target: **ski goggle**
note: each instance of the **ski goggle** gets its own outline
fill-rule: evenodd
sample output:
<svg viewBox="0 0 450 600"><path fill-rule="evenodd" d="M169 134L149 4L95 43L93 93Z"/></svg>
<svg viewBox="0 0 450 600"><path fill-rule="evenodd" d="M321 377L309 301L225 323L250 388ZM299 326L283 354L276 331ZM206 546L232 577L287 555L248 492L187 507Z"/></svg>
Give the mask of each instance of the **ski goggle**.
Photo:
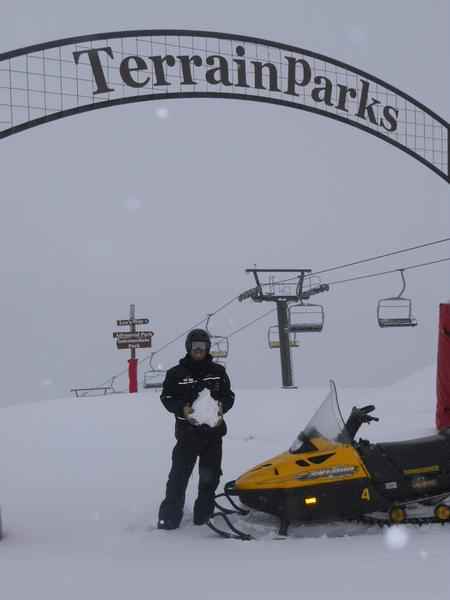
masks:
<svg viewBox="0 0 450 600"><path fill-rule="evenodd" d="M194 341L192 342L191 343L191 351L199 351L204 352L208 349L208 345L207 342L203 341Z"/></svg>

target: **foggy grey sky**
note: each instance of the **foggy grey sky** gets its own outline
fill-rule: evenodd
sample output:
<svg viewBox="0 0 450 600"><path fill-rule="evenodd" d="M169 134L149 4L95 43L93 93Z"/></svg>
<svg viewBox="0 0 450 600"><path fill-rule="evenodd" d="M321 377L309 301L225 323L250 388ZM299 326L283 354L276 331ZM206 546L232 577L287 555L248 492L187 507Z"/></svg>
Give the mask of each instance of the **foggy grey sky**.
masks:
<svg viewBox="0 0 450 600"><path fill-rule="evenodd" d="M126 367L127 351L117 351L112 338L116 319L127 317L130 302L136 304L137 316L149 317L156 349L254 283L243 271L250 266L321 269L450 236L449 185L413 158L375 137L333 120L285 107L220 99L179 99L108 108L50 123L0 141L0 152L3 208L0 235L3 392L0 404L69 395L70 387L98 385ZM330 1L163 1L91 2L2 0L1 52L59 38L118 30L176 28L217 31L259 37L315 51L357 67L403 90L448 120L449 92L449 10L447 1ZM376 325L376 301L400 292L400 277L392 275L335 287L317 299L326 309L326 323L322 335L304 335L292 358L297 385L325 385L332 376L340 386L381 387L435 361L438 305L450 299L449 262L407 272L407 289L419 327L384 331ZM269 317L232 339L227 365L234 387L275 388L281 383L278 352L267 348L267 328L276 321ZM450 256L450 243L331 274L330 281ZM230 332L271 308L248 301L233 304L210 323L220 335ZM185 351L181 341L157 356L163 367L171 367ZM127 387L125 377L117 387Z"/></svg>

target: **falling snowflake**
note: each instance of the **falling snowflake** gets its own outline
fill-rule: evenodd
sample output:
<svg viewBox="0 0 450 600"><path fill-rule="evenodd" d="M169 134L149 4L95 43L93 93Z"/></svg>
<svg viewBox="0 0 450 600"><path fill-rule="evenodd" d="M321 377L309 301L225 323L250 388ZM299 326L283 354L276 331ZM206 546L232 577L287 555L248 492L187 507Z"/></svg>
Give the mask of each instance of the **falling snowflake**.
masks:
<svg viewBox="0 0 450 600"><path fill-rule="evenodd" d="M163 119L164 119L168 118L169 114L170 114L168 109L164 107L161 107L156 110L156 114L158 118Z"/></svg>

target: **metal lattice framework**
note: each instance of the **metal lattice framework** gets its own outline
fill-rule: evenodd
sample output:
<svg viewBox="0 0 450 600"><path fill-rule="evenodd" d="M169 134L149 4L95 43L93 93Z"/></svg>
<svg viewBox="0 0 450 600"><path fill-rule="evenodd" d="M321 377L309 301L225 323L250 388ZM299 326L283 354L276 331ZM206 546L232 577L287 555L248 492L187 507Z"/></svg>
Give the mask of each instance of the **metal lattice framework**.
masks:
<svg viewBox="0 0 450 600"><path fill-rule="evenodd" d="M214 32L175 30L141 30L98 34L53 41L0 54L0 139L46 122L83 112L108 106L141 101L177 98L215 97L266 102L318 113L364 130L386 141L409 154L449 182L449 124L435 113L405 93L381 80L349 65L314 52L257 38Z"/></svg>

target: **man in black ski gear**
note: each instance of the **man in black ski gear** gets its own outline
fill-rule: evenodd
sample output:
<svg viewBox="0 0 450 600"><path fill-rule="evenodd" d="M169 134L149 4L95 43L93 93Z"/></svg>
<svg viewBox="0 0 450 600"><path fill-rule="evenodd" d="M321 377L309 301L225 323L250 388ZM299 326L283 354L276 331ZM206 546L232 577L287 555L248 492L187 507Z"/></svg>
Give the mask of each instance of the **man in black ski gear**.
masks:
<svg viewBox="0 0 450 600"><path fill-rule="evenodd" d="M183 514L186 488L197 459L199 457L199 479L198 494L194 507L194 524L202 525L213 514L215 492L220 481L222 453L222 439L227 430L223 416L234 404L234 394L230 388L230 381L224 367L214 362L209 352L211 344L209 334L201 329L195 329L188 333L185 343L187 354L178 364L167 372L160 398L166 409L175 415L175 436L177 441L172 453L172 465L168 478L166 489L166 496L159 508L158 529L174 529L179 527ZM218 402L218 420L215 426L211 427L205 424L199 425L191 415L193 403L203 389L208 389L212 398Z"/></svg>

